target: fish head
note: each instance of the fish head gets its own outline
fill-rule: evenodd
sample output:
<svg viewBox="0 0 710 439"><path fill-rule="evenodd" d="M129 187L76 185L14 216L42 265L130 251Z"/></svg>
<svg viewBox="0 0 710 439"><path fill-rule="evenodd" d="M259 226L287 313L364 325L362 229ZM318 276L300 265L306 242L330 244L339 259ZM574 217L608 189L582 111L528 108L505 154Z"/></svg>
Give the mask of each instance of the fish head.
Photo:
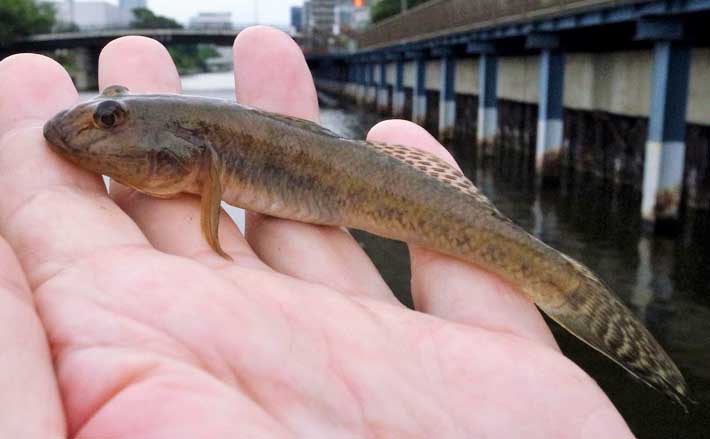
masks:
<svg viewBox="0 0 710 439"><path fill-rule="evenodd" d="M154 196L171 196L189 190L199 172L200 160L205 148L171 134L169 116L160 111L166 107L150 99L139 98L142 95L129 95L125 87L113 86L108 88L97 98L81 103L59 113L44 125L44 135L52 150L64 158L86 170L107 176L125 185Z"/></svg>

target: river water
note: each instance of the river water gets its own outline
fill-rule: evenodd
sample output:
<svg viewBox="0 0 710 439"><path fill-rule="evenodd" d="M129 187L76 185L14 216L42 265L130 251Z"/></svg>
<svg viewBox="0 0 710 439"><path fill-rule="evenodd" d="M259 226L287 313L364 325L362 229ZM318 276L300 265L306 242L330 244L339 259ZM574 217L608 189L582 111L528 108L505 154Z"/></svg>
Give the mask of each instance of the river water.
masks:
<svg viewBox="0 0 710 439"><path fill-rule="evenodd" d="M641 318L680 367L700 404L690 407L689 415L656 392L632 379L626 372L552 323L552 328L565 354L591 375L607 393L640 439L710 439L710 259L710 213L695 213L690 215L680 235L676 239L643 235L639 218L639 199L637 194L595 184L595 180L582 177L568 179L559 189L534 189L533 176L528 162L513 156L503 156L488 162L478 161L471 145L452 145L448 148L457 158L464 171L504 214L544 241L586 264L601 276ZM404 303L410 306L408 254L405 245L358 232L354 233L378 267L388 283ZM363 138L368 128L381 120L381 116L341 104L321 110L321 124L341 134L353 138ZM233 99L234 87L231 73L212 73L183 77L184 93ZM243 231L243 211L229 207L230 213Z"/></svg>

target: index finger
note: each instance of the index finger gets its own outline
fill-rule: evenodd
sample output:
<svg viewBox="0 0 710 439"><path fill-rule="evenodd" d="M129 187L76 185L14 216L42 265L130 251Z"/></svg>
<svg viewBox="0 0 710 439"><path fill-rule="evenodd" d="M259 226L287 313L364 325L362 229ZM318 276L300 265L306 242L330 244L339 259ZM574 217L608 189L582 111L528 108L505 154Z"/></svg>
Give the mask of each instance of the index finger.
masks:
<svg viewBox="0 0 710 439"><path fill-rule="evenodd" d="M76 260L109 248L120 246L147 245L147 241L135 225L108 197L101 177L82 170L62 159L49 149L43 135L43 123L58 112L71 106L77 101L78 96L69 76L61 66L49 58L40 55L22 54L9 57L0 62L0 186L4 189L0 200L0 233L5 236L16 252L33 287L40 284Z"/></svg>

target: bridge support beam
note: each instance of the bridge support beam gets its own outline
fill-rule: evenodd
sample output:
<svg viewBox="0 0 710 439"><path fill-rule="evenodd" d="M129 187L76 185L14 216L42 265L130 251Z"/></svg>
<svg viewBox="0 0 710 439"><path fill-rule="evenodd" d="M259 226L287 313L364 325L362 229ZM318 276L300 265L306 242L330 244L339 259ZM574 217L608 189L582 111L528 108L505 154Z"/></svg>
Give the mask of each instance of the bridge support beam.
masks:
<svg viewBox="0 0 710 439"><path fill-rule="evenodd" d="M368 83L367 76L368 73L367 64L363 62L359 66L359 80L360 84L358 92L358 98L357 100L358 104L364 104L366 101Z"/></svg>
<svg viewBox="0 0 710 439"><path fill-rule="evenodd" d="M393 95L393 115L396 117L402 117L404 112L405 101L404 78L404 59L398 58L395 65L395 81Z"/></svg>
<svg viewBox="0 0 710 439"><path fill-rule="evenodd" d="M690 49L682 43L671 41L657 41L654 48L652 91L648 138L646 143L642 206L642 217L646 225L658 231L675 231L678 225L685 160L685 132L690 60Z"/></svg>
<svg viewBox="0 0 710 439"><path fill-rule="evenodd" d="M91 47L80 47L76 49L75 48L77 73L74 79L76 88L81 91L93 91L98 89L98 61L100 52L98 49Z"/></svg>
<svg viewBox="0 0 710 439"><path fill-rule="evenodd" d="M439 117L439 141L444 142L453 139L456 115L455 86L455 79L456 61L452 53L443 53L441 59L441 72L440 76L441 80L440 88Z"/></svg>
<svg viewBox="0 0 710 439"><path fill-rule="evenodd" d="M422 54L415 59L415 84L413 96L412 121L421 126L424 126L426 122L427 103L426 88L426 75L427 61L424 55Z"/></svg>
<svg viewBox="0 0 710 439"><path fill-rule="evenodd" d="M541 54L540 65L539 108L536 153L536 173L543 183L554 185L559 184L561 165L561 152L563 141L563 106L565 57L563 52L553 49L544 49Z"/></svg>
<svg viewBox="0 0 710 439"><path fill-rule="evenodd" d="M497 84L498 82L498 58L494 54L488 53L482 53L480 57L479 66L479 102L477 126L477 139L479 151L485 156L489 156L493 155L495 145L498 138Z"/></svg>
<svg viewBox="0 0 710 439"><path fill-rule="evenodd" d="M379 63L379 85L377 93L377 107L378 111L384 113L388 110L389 104L389 90L387 80L387 69L388 63L385 59Z"/></svg>
<svg viewBox="0 0 710 439"><path fill-rule="evenodd" d="M366 104L371 105L376 105L377 89L377 83L375 75L376 73L376 63L371 61L367 63L367 83L366 100Z"/></svg>

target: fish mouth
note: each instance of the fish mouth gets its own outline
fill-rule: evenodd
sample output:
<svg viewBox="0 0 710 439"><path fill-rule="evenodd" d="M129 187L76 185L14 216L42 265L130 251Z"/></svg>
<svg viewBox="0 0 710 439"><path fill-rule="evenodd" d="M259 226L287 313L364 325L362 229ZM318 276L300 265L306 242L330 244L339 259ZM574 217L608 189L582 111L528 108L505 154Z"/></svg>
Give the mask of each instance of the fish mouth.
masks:
<svg viewBox="0 0 710 439"><path fill-rule="evenodd" d="M63 152L67 152L69 148L62 136L61 132L58 125L57 120L61 118L66 112L65 110L64 112L60 113L52 119L45 123L43 129L43 133L45 138L49 143L52 148L58 151Z"/></svg>

